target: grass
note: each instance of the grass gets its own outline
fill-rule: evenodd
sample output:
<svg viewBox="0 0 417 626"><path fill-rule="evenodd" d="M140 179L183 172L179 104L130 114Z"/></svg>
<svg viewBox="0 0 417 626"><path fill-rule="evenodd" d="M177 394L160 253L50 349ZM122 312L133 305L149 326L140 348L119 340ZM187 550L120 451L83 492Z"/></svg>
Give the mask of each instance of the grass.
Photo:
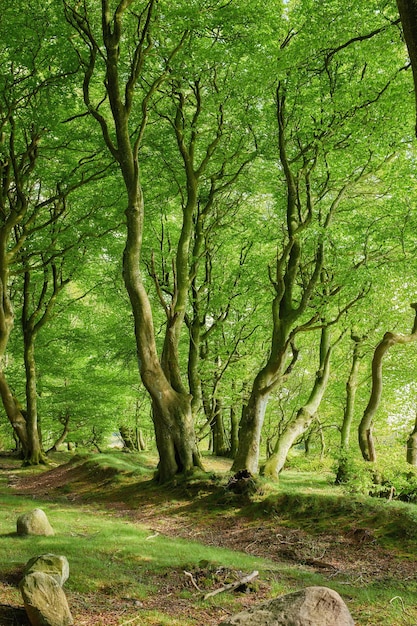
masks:
<svg viewBox="0 0 417 626"><path fill-rule="evenodd" d="M293 471L285 472L278 486L263 483L260 491L252 501L235 499L224 492L222 477L199 474L191 481L161 488L152 481L153 461L146 455L107 454L73 458L68 475L71 480L36 498L12 492L6 484L10 471L0 471L0 603L18 606L22 604L17 587L23 567L32 556L47 552L66 555L70 564L70 577L65 586L71 608L79 626L121 625L125 624L187 626L218 624L225 614L236 612L248 604L310 585L329 585L342 595L359 625L415 626L417 622L415 603L417 578L361 577L360 573L325 575L299 563L268 558L268 547L257 557L243 550L221 548L194 540L176 537L185 526L205 532L211 528L214 534L221 519L228 525L249 524L255 534L268 527L302 529L306 536L302 550L317 557L317 535L353 532L356 528L369 530L382 550L391 549L391 555L405 563L416 560L417 506L362 498L356 499L331 485L330 476ZM54 537L20 537L15 534L17 516L37 506L45 511L56 533ZM220 587L241 572L247 573L259 570L259 579L249 595L221 594L205 601L183 572L190 572L203 592ZM48 475L44 469L21 468L16 464L10 470L13 475L29 481L34 475L39 483ZM149 509L157 522L169 516L169 536L154 530ZM114 502L134 508L134 516L115 509ZM146 512L146 524L141 523L141 512ZM56 466L66 458L56 457Z"/></svg>

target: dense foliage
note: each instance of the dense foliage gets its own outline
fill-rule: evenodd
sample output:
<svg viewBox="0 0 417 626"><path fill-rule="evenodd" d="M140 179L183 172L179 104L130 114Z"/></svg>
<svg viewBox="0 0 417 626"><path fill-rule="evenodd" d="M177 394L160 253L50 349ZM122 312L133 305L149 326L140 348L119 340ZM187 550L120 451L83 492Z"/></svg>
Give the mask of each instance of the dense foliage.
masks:
<svg viewBox="0 0 417 626"><path fill-rule="evenodd" d="M416 299L414 98L411 71L396 4L378 0L350 3L297 0L278 2L197 0L186 2L128 0L98 4L49 1L42 5L22 0L1 14L0 125L1 190L0 257L2 304L0 312L0 389L5 411L0 426L1 446L10 448L13 434L28 463L43 461L45 451L62 441L99 448L121 430L129 447L158 446L162 480L200 464L195 439L216 454L235 457L234 469L278 475L291 453L343 458L345 474L351 473L350 457L360 457L356 431L362 419L362 437L379 457L395 447L406 477L406 444L409 463L417 464L413 437L416 409L414 303ZM374 351L388 331L398 339L380 362L381 386L376 388ZM369 449L360 448L369 462Z"/></svg>

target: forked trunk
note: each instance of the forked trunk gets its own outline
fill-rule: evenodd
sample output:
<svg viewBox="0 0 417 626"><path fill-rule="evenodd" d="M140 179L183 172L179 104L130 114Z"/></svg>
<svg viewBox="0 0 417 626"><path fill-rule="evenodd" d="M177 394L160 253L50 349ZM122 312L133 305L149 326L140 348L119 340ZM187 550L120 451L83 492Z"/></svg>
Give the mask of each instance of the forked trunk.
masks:
<svg viewBox="0 0 417 626"><path fill-rule="evenodd" d="M160 362L157 353L150 301L142 280L140 269L140 255L142 236L143 202L141 189L137 188L126 211L127 223L127 235L123 261L123 274L126 287L131 303L135 326L135 333L140 374L143 382L152 399L154 428L159 456L158 473L158 481L163 482L169 481L177 474L191 472L193 468L202 466L198 452L191 408L191 395L181 389L177 390L172 386L179 383L179 377L177 363L171 363L167 355L169 348L174 346L175 342L165 344L163 363L167 370L166 374Z"/></svg>
<svg viewBox="0 0 417 626"><path fill-rule="evenodd" d="M153 398L153 416L157 447L159 453L158 478L161 483L167 482L177 474L189 474L197 467L202 468L194 430L194 424L191 407L191 397L168 389L164 393Z"/></svg>

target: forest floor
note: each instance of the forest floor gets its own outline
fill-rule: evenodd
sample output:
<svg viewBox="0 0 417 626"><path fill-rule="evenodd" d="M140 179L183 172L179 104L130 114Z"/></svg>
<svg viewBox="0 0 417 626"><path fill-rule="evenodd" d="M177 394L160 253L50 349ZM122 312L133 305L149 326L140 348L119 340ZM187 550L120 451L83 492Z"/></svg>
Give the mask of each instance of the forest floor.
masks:
<svg viewBox="0 0 417 626"><path fill-rule="evenodd" d="M7 478L7 491L15 496L30 497L37 502L65 502L75 506L93 506L113 517L146 526L151 536L161 535L228 549L267 560L278 567L262 573L256 587L239 596L238 604L244 608L272 596L275 588L291 591L310 584L322 584L336 589L345 599L357 624L375 625L412 626L417 625L417 608L407 598L417 591L417 557L413 532L407 530L408 521L393 522L392 512L381 514L380 508L363 509L360 503L343 509L341 495L318 498L314 480L306 487L279 495L279 490L268 492L268 487L253 497L236 496L226 491L224 477L230 469L229 461L219 459L208 461L209 471L214 472L209 479L197 479L164 487L157 486L146 473L141 477L109 464L75 461L58 465L45 471L20 470L13 457L0 457L0 473ZM199 618L195 622L196 606L192 596L201 597L197 588L207 584L209 563L199 563L187 574L181 569L173 569L154 580L156 592L148 595L144 603L146 610L170 616L171 624L202 624L214 626L235 609L226 602L204 603L198 610ZM126 602L119 592L109 593L108 589L103 593L90 594L87 608L81 594L70 593L70 603L77 625L166 624L160 621L123 620ZM11 579L0 575L0 625L25 625L24 617L8 600L7 591ZM216 580L217 588L222 582L218 575ZM375 600L385 590L383 597Z"/></svg>

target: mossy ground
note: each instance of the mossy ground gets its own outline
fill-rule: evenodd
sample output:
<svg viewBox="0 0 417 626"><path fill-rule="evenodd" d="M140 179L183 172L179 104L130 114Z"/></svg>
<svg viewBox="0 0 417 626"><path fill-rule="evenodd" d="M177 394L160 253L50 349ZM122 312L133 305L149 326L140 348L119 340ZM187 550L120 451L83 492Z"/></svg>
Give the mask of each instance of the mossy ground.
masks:
<svg viewBox="0 0 417 626"><path fill-rule="evenodd" d="M227 615L264 599L314 584L330 586L343 596L359 626L415 626L417 619L415 601L417 590L417 510L415 505L355 498L331 484L332 476L302 472L284 472L278 486L262 482L256 494L249 497L232 494L225 489L230 464L226 461L207 459L209 474L199 472L191 479L159 487L153 479L154 458L148 455L118 454L78 456L55 455L48 468L21 468L18 460L11 457L0 457L0 624L26 624L17 585L24 565L35 553L54 552L66 555L70 563L70 578L66 585L67 595L77 626L165 625L176 626L216 625ZM55 537L21 538L14 533L18 514L36 507L44 508L56 532ZM224 593L203 601L204 594L254 570L260 571L256 582L236 593Z"/></svg>

